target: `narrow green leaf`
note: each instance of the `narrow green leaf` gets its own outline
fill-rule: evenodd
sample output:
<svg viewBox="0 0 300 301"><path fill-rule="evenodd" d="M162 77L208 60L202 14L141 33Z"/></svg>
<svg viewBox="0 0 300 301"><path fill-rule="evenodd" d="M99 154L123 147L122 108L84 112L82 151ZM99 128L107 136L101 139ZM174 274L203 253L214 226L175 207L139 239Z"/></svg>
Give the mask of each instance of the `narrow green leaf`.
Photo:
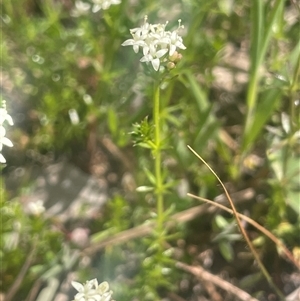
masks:
<svg viewBox="0 0 300 301"><path fill-rule="evenodd" d="M140 186L136 188L136 191L139 192L149 192L154 190L154 188L149 186Z"/></svg>
<svg viewBox="0 0 300 301"><path fill-rule="evenodd" d="M155 185L156 183L156 179L154 175L148 168L144 167L143 169L148 179L151 183L151 184Z"/></svg>
<svg viewBox="0 0 300 301"><path fill-rule="evenodd" d="M244 143L244 149L249 149L257 137L260 133L262 129L273 113L275 109L279 102L281 95L282 91L280 89L272 88L263 93L260 98L255 115L254 114L253 119L251 131L245 132Z"/></svg>
<svg viewBox="0 0 300 301"><path fill-rule="evenodd" d="M192 92L198 105L199 112L201 112L209 107L210 104L209 103L206 93L203 89L201 89L200 85L197 81L195 77L190 71L186 70L182 76L186 81L182 81L186 86L188 85Z"/></svg>
<svg viewBox="0 0 300 301"><path fill-rule="evenodd" d="M115 136L117 133L118 127L119 129L118 119L117 115L114 109L109 107L107 115L108 119L108 124L109 130L110 130L112 135Z"/></svg>
<svg viewBox="0 0 300 301"><path fill-rule="evenodd" d="M233 248L232 248L231 244L226 241L221 241L219 244L219 249L222 255L227 262L231 262L233 260L234 256Z"/></svg>

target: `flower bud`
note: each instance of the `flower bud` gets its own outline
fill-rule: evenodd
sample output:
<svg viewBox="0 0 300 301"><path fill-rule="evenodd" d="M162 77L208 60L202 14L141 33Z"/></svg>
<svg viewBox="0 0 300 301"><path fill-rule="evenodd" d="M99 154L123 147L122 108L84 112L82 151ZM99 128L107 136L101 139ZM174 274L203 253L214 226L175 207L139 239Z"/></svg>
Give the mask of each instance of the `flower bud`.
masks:
<svg viewBox="0 0 300 301"><path fill-rule="evenodd" d="M176 50L170 57L169 55L169 60L173 62L175 62L178 56L178 52Z"/></svg>
<svg viewBox="0 0 300 301"><path fill-rule="evenodd" d="M176 63L180 61L182 58L183 57L181 53L178 53L177 57L175 61Z"/></svg>
<svg viewBox="0 0 300 301"><path fill-rule="evenodd" d="M167 63L167 68L170 70L175 68L176 67L175 63L170 61L170 62Z"/></svg>

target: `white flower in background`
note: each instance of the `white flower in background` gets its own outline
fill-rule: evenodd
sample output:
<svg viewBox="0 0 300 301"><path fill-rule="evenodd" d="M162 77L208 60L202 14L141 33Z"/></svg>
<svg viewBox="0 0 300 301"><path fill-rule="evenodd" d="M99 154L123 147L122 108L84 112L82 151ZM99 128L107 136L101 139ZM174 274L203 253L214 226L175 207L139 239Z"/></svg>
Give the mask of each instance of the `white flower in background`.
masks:
<svg viewBox="0 0 300 301"><path fill-rule="evenodd" d="M4 126L5 122L12 126L13 124L13 120L11 116L7 113L6 106L6 102L4 101L2 101L2 108L0 108L0 163L6 163L6 159L4 157L1 152L2 152L3 145L5 145L12 148L13 144L10 139L4 136L6 136L6 130Z"/></svg>
<svg viewBox="0 0 300 301"><path fill-rule="evenodd" d="M77 112L75 109L71 109L68 111L70 119L72 124L75 125L79 124L80 120Z"/></svg>
<svg viewBox="0 0 300 301"><path fill-rule="evenodd" d="M91 6L91 4L81 1L75 1L75 7L71 12L71 16L76 17L80 17L78 16L84 15L88 13Z"/></svg>
<svg viewBox="0 0 300 301"><path fill-rule="evenodd" d="M89 229L80 227L79 227L75 229L70 233L70 240L78 246L81 247L87 246L87 245L89 242Z"/></svg>
<svg viewBox="0 0 300 301"><path fill-rule="evenodd" d="M99 298L96 298L97 294L95 287L95 280L98 281L95 279L94 279L90 281L86 281L85 285L78 282L72 281L72 285L78 292L75 296L74 300L72 301L99 301Z"/></svg>
<svg viewBox="0 0 300 301"><path fill-rule="evenodd" d="M133 46L134 53L138 53L139 49L142 48L144 56L139 60L142 62L151 62L152 66L156 72L158 71L161 63L165 62L168 64L169 61L166 57L167 52L170 58L171 56L174 67L176 62L181 59L182 56L176 54L176 59L173 58L177 48L178 48L183 50L187 48L184 46L182 38L179 34L179 30L184 27L181 24L181 20L178 21L179 25L177 29L171 32L165 30L168 23L162 24L149 24L147 21L147 16L145 16L144 23L141 27L132 29L130 31L133 39L129 39L122 43L122 46Z"/></svg>
<svg viewBox="0 0 300 301"><path fill-rule="evenodd" d="M27 208L29 214L31 215L38 216L45 212L45 209L44 204L42 200L37 200L39 201L33 201L28 203Z"/></svg>
<svg viewBox="0 0 300 301"><path fill-rule="evenodd" d="M91 1L95 4L94 5L92 9L92 10L94 13L97 12L102 9L104 10L108 9L111 5L117 5L121 3L121 0L93 0Z"/></svg>
<svg viewBox="0 0 300 301"><path fill-rule="evenodd" d="M94 280L86 281L85 285L78 282L72 281L72 285L78 292L75 296L74 300L72 301L112 301L111 296L113 292L109 289L109 285L107 282L103 282L98 285L98 283L97 279L93 279Z"/></svg>
<svg viewBox="0 0 300 301"><path fill-rule="evenodd" d="M78 17L82 15L86 15L89 11L92 6L92 12L95 13L102 9L102 10L106 10L110 8L111 5L117 5L121 3L121 0L91 0L92 4L78 0L76 1L75 2L75 6L72 10L71 12L71 16L76 17Z"/></svg>

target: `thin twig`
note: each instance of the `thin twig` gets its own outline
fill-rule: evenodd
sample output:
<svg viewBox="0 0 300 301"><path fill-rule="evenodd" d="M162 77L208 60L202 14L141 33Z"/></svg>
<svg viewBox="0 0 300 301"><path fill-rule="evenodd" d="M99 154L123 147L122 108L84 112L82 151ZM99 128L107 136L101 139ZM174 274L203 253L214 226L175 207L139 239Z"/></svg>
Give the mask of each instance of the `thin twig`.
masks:
<svg viewBox="0 0 300 301"><path fill-rule="evenodd" d="M218 291L217 293L216 286L213 282L204 280L201 281L203 281L203 285L209 296L209 300L212 301L223 301L224 299Z"/></svg>
<svg viewBox="0 0 300 301"><path fill-rule="evenodd" d="M194 155L205 164L205 165L211 172L216 178L222 187L225 193L233 212L233 214L237 222L239 228L251 251L251 252L256 260L262 272L270 285L281 299L284 300L284 296L274 283L270 275L260 259L258 254L255 249L249 237L241 223L238 213L232 200L225 186L221 180L218 176L205 160L195 151L189 146L187 146Z"/></svg>
<svg viewBox="0 0 300 301"><path fill-rule="evenodd" d="M33 261L34 256L36 251L36 246L34 246L30 252L26 260L19 273L14 282L8 291L5 297L5 300L3 301L8 301L12 300L15 295L20 287L25 276Z"/></svg>
<svg viewBox="0 0 300 301"><path fill-rule="evenodd" d="M281 250L290 261L292 263L300 270L300 264L297 262L292 254L287 248L284 243L280 240L268 230L249 217L242 214L238 213L238 216L242 219L246 221L264 234L272 240ZM207 199L188 193L187 195L195 199L201 200L228 212L232 214L234 212L231 209Z"/></svg>
<svg viewBox="0 0 300 301"><path fill-rule="evenodd" d="M108 246L113 245L117 245L128 241L134 239L148 235L153 231L154 222L150 222L147 224L141 225L121 232L108 238L101 240L103 241L93 243L87 247L82 251L83 255L91 255L103 249ZM167 228L174 226L174 221L177 223L183 223L192 220L196 217L205 213L210 212L212 208L205 204L204 205L196 206L175 214L170 217L170 221L166 225ZM236 198L235 202L237 203L243 201L248 200L252 198L252 189L247 189L242 191L235 193ZM227 199L220 198L220 203L224 203Z"/></svg>
<svg viewBox="0 0 300 301"><path fill-rule="evenodd" d="M111 237L105 239L100 242L91 245L84 249L82 253L85 255L90 255L105 248L106 246L113 245L117 245L128 241L134 239L148 235L152 232L155 224L154 222L150 222L147 224L141 225L121 232ZM167 223L165 227L171 228L174 224L173 219L177 222L185 222L191 220L197 216L206 213L210 206L204 205L200 205L175 214L170 218L171 222Z"/></svg>
<svg viewBox="0 0 300 301"><path fill-rule="evenodd" d="M228 293L233 295L243 301L260 301L257 299L252 297L246 292L242 290L230 283L226 281L221 278L210 273L199 266L190 266L180 262L177 262L176 265L177 267L190 273L202 280L213 283L215 285L224 290Z"/></svg>
<svg viewBox="0 0 300 301"><path fill-rule="evenodd" d="M38 278L33 285L26 299L26 301L32 301L36 300L37 295L43 283L43 280L40 278Z"/></svg>

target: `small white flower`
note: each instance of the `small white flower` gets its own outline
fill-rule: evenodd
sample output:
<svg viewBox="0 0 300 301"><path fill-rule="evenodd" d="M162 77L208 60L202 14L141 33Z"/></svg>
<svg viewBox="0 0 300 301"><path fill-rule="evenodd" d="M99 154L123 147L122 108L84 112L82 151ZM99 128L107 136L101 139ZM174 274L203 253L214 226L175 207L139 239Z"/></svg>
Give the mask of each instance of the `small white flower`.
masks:
<svg viewBox="0 0 300 301"><path fill-rule="evenodd" d="M143 56L140 61L143 62L151 62L152 66L156 72L158 71L162 62L166 63L169 61L164 57L169 52L169 56L173 56L177 48L185 50L186 48L183 43L182 37L179 34L179 29L184 28L181 25L181 20L178 21L179 25L177 29L173 32L167 31L165 29L168 23L162 24L149 24L147 21L147 16L145 16L144 23L141 27L132 29L130 31L133 39L129 39L122 43L122 46L133 46L134 53L138 53L139 49L142 48ZM173 62L174 67L177 62Z"/></svg>
<svg viewBox="0 0 300 301"><path fill-rule="evenodd" d="M71 109L68 111L70 119L72 124L75 125L79 124L80 121L79 116L76 110L77 109Z"/></svg>
<svg viewBox="0 0 300 301"><path fill-rule="evenodd" d="M103 282L98 285L98 283L97 279L92 279L94 280L87 281L84 285L78 282L72 281L73 288L74 287L78 292L75 296L75 297L73 301L112 301L111 297L113 292L109 290L109 286L108 282Z"/></svg>
<svg viewBox="0 0 300 301"><path fill-rule="evenodd" d="M110 301L111 299L112 293L113 293L110 289L109 291L109 286L108 282L103 282L97 287L97 291L101 297L102 298L101 301Z"/></svg>
<svg viewBox="0 0 300 301"><path fill-rule="evenodd" d="M167 48L158 50L157 49L154 45L150 45L149 49L149 53L144 56L139 60L142 62L151 62L152 65L155 71L158 71L160 64L160 58L164 56L168 51L168 49Z"/></svg>
<svg viewBox="0 0 300 301"><path fill-rule="evenodd" d="M96 279L94 279L90 281L87 281L84 285L78 282L72 281L72 283L73 287L79 292L75 295L75 297L74 301L99 301L101 300L97 294L96 290L93 287Z"/></svg>
<svg viewBox="0 0 300 301"><path fill-rule="evenodd" d="M124 46L133 46L133 49L135 53L138 53L139 49L139 47L143 47L144 50L147 46L147 44L145 41L148 35L150 28L149 22L148 24L147 21L147 15L144 20L144 24L139 28L135 28L130 30L131 36L132 34L133 39L129 39L122 43L121 45ZM146 54L145 52L144 55Z"/></svg>
<svg viewBox="0 0 300 301"><path fill-rule="evenodd" d="M29 214L31 215L38 216L45 212L45 209L44 204L42 200L37 200L39 201L36 201L28 203L27 208Z"/></svg>
<svg viewBox="0 0 300 301"><path fill-rule="evenodd" d="M169 39L169 46L170 50L169 52L169 56L172 56L176 50L176 48L185 49L186 49L182 42L182 38L179 36L177 30L175 31L173 31Z"/></svg>
<svg viewBox="0 0 300 301"><path fill-rule="evenodd" d="M70 237L71 241L77 245L81 247L83 247L87 245L89 241L89 230L86 228L84 228L78 227L71 232Z"/></svg>
<svg viewBox="0 0 300 301"><path fill-rule="evenodd" d="M117 5L121 3L121 0L93 0L94 5L92 9L92 10L94 13L97 12L102 9L105 10L106 10L112 5Z"/></svg>
<svg viewBox="0 0 300 301"><path fill-rule="evenodd" d="M91 6L90 4L82 1L75 1L75 8L71 11L71 15L74 17L79 17L79 16L87 14Z"/></svg>
<svg viewBox="0 0 300 301"><path fill-rule="evenodd" d="M139 47L145 47L147 46L145 42L142 40L141 40L139 36L133 35L133 39L129 39L122 43L121 45L124 46L133 46L133 49L135 53L138 53L139 49Z"/></svg>

